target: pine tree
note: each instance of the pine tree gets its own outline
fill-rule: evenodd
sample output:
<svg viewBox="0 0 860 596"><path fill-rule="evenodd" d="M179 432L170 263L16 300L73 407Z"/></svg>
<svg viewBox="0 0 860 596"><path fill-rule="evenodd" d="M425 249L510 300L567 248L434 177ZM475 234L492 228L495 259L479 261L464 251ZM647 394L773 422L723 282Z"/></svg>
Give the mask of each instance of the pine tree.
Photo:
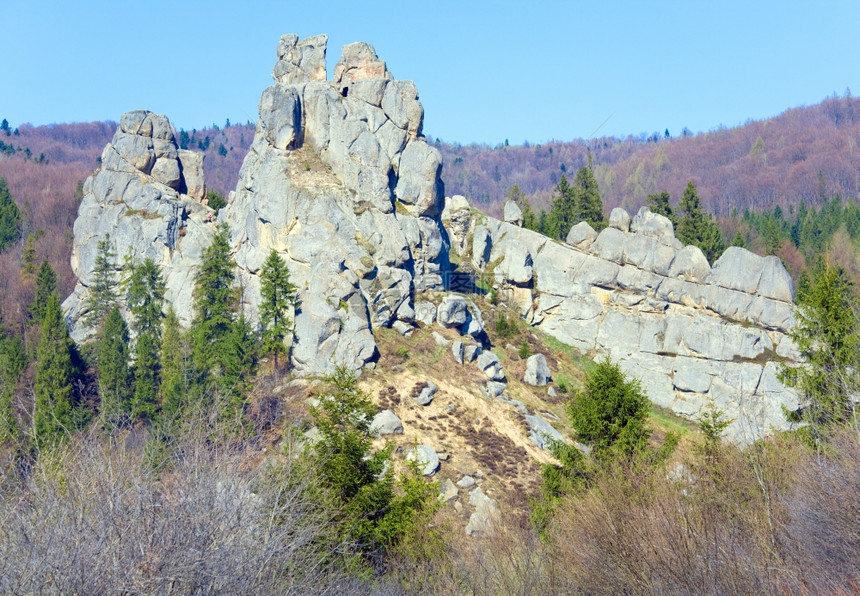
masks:
<svg viewBox="0 0 860 596"><path fill-rule="evenodd" d="M549 214L544 218L541 213L541 231L549 237L559 239L566 236L573 224L577 222L578 214L578 208L575 193L564 174L556 187L558 193L553 200Z"/></svg>
<svg viewBox="0 0 860 596"><path fill-rule="evenodd" d="M36 278L35 298L29 307L30 315L35 323L40 323L44 317L47 303L51 295L57 291L57 276L47 260L43 260Z"/></svg>
<svg viewBox="0 0 860 596"><path fill-rule="evenodd" d="M700 248L710 263L714 263L725 249L720 230L709 214L705 213L701 207L695 184L689 180L679 204L679 209L681 213L676 230L676 237L686 245L694 245Z"/></svg>
<svg viewBox="0 0 860 596"><path fill-rule="evenodd" d="M160 269L152 259L147 258L141 265L133 268L127 284L127 301L133 317L133 328L136 334L134 371L135 387L132 403L132 419L145 418L152 421L157 411L158 392L160 368L160 355L163 308L165 286Z"/></svg>
<svg viewBox="0 0 860 596"><path fill-rule="evenodd" d="M237 330L237 320L234 314L239 309L237 289L233 287L235 265L229 255L229 230L225 224L220 224L211 243L203 252L193 294L195 313L191 334L192 360L197 388L205 394L211 394L212 390L218 390L223 398L227 397L238 398L237 392L243 387L236 377L243 377L248 371L238 370L249 361L239 353L245 351L244 339L247 329ZM236 340L242 338L243 346L237 346Z"/></svg>
<svg viewBox="0 0 860 596"><path fill-rule="evenodd" d="M580 438L593 446L595 455L620 454L632 455L646 446L650 433L646 426L650 410L650 404L637 379L627 380L618 365L613 363L607 358L597 363L595 367L586 373L586 378L583 388L575 392L568 408L570 419Z"/></svg>
<svg viewBox="0 0 860 596"><path fill-rule="evenodd" d="M3 326L2 317L0 317L0 445L19 436L19 429L12 402L14 391L21 374L27 366L27 358L23 343L20 339L7 337Z"/></svg>
<svg viewBox="0 0 860 596"><path fill-rule="evenodd" d="M789 416L791 420L808 422L817 446L826 438L828 427L848 422L856 423L856 412L853 398L858 392L858 350L860 346L860 326L857 319L857 304L854 288L842 267L821 260L813 276L802 278L797 294L796 324L789 333L789 337L794 341L803 358L804 364L796 366L782 365L781 378L788 385L798 389L805 403L799 416Z"/></svg>
<svg viewBox="0 0 860 596"><path fill-rule="evenodd" d="M179 321L177 316L171 304L164 319L161 350L161 381L159 389L162 407L161 412L162 421L165 428L171 427L181 415L186 389L186 354Z"/></svg>
<svg viewBox="0 0 860 596"><path fill-rule="evenodd" d="M91 283L85 303L86 313L84 320L89 327L100 327L107 314L117 302L116 283L115 277L116 265L115 261L116 255L110 240L110 235L106 234L104 238L98 242Z"/></svg>
<svg viewBox="0 0 860 596"><path fill-rule="evenodd" d="M668 192L664 191L659 193L648 195L646 199L647 204L651 212L667 217L677 229L678 223L677 215L673 211L670 202L670 196Z"/></svg>
<svg viewBox="0 0 860 596"><path fill-rule="evenodd" d="M132 391L132 379L129 367L129 335L128 328L118 308L114 307L109 312L105 320L103 333L99 343L98 359L99 379L99 392L101 400L100 413L104 426L109 429L125 425L128 421L130 413L130 403Z"/></svg>
<svg viewBox="0 0 860 596"><path fill-rule="evenodd" d="M603 212L603 204L600 195L597 181L591 168L583 166L577 172L573 184L576 200L576 221L585 221L598 232L602 230L606 224ZM564 231L565 235L569 231L569 227Z"/></svg>
<svg viewBox="0 0 860 596"><path fill-rule="evenodd" d="M59 298L55 292L48 299L42 324L41 339L38 346L35 382L34 434L37 446L42 449L51 447L64 440L74 427L74 390L73 383L76 373L73 357L73 344L69 336L61 311Z"/></svg>
<svg viewBox="0 0 860 596"><path fill-rule="evenodd" d="M290 281L289 271L285 263L276 250L272 249L263 265L260 276L261 290L261 300L259 310L260 316L262 352L273 355L276 375L279 369L279 354L286 351L284 345L284 339L291 330L293 324L288 315L291 309L295 306L296 294L296 288Z"/></svg>
<svg viewBox="0 0 860 596"><path fill-rule="evenodd" d="M0 176L0 252L20 237L21 231L21 215L18 207L9 193L8 188L4 179Z"/></svg>
<svg viewBox="0 0 860 596"><path fill-rule="evenodd" d="M22 266L22 276L31 276L36 273L37 251L36 253L35 243L40 237L39 233L34 234L32 233L27 236L26 242L22 252L21 258Z"/></svg>

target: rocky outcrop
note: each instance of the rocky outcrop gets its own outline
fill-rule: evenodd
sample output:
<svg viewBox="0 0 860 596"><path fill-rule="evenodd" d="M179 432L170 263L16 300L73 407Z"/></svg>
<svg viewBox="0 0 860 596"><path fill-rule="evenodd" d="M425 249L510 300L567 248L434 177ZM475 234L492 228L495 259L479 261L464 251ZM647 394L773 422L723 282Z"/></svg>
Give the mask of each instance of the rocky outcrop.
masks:
<svg viewBox="0 0 860 596"><path fill-rule="evenodd" d="M740 248L729 248L711 268L698 247L684 246L674 237L671 221L644 208L631 219L622 209L613 210L609 226L598 235L584 222L573 227L564 244L512 224L485 217L466 226L473 238L479 238L487 257L479 260L486 272L492 272L497 293L527 321L581 351L610 355L628 374L639 379L652 402L695 420L711 401L733 420L727 432L735 441L749 441L772 429L787 428L782 406L794 411L798 406L798 395L777 381L778 360L800 358L786 333L794 323L793 287L790 276L776 257L760 257Z"/></svg>
<svg viewBox="0 0 860 596"><path fill-rule="evenodd" d="M372 328L414 318L413 302L416 291L444 289L443 274L447 267L447 241L439 221L442 204L441 157L420 135L423 113L414 83L395 80L369 44L359 43L345 46L331 81L324 80L325 35L300 42L295 36L284 36L279 45L275 84L263 93L255 139L241 169L239 185L220 215L229 225L236 252L235 258L245 281L252 320L259 295L258 273L265 257L273 247L284 257L300 290L292 362L299 374L322 373L341 361L357 368L376 356Z"/></svg>
<svg viewBox="0 0 860 596"><path fill-rule="evenodd" d="M84 326L81 319L85 313L85 301L92 278L99 241L109 236L119 265L127 254L138 262L150 257L162 267L166 284L166 298L186 324L190 321L193 275L203 249L211 241L213 212L200 202L206 194L203 182L203 155L179 149L172 126L166 117L138 109L123 115L113 139L102 152L100 168L84 183L84 195L74 227L74 239L71 264L79 283L63 304L74 340L83 342L92 331Z"/></svg>
<svg viewBox="0 0 860 596"><path fill-rule="evenodd" d="M256 135L241 169L239 182L217 220L227 223L248 319L256 321L260 267L273 248L285 259L299 291L299 309L294 313L293 366L301 374L325 373L341 362L357 369L375 357L376 349L372 329L402 321L412 323L415 292L446 289L447 238L439 220L442 206L441 157L422 137L423 110L414 83L395 79L368 43L346 45L330 82L325 79L326 35L304 39L287 34L279 41L272 85L261 94ZM201 157L177 149L172 128L166 118L141 111L124 115L116 135L105 150L100 170L85 183L86 195L75 226L73 267L81 283L67 302L70 324L78 340L86 336L80 317L98 241L110 233L119 256L130 252L135 260L151 256L162 265L168 285L167 298L189 322L194 271L214 229L213 213L199 202L204 195Z"/></svg>

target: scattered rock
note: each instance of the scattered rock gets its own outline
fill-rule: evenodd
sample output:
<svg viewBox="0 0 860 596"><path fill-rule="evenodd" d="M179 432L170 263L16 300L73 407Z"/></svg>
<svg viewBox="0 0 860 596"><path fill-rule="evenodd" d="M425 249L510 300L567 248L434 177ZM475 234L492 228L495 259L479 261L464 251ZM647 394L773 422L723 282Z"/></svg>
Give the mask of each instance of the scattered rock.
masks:
<svg viewBox="0 0 860 596"><path fill-rule="evenodd" d="M414 320L426 325L430 325L435 322L437 309L433 303L428 301L419 301L415 303L414 312Z"/></svg>
<svg viewBox="0 0 860 596"><path fill-rule="evenodd" d="M405 322L400 320L393 321L392 328L405 337L409 337L413 333L414 329L411 325Z"/></svg>
<svg viewBox="0 0 860 596"><path fill-rule="evenodd" d="M523 380L526 383L535 386L545 386L551 379L551 375L544 354L534 354L527 359L526 364L526 368Z"/></svg>
<svg viewBox="0 0 860 596"><path fill-rule="evenodd" d="M433 382L428 381L415 398L413 399L418 405L425 406L429 405L433 400L438 388Z"/></svg>
<svg viewBox="0 0 860 596"><path fill-rule="evenodd" d="M444 347L451 343L451 340L447 339L443 335L436 331L431 334L437 345Z"/></svg>
<svg viewBox="0 0 860 596"><path fill-rule="evenodd" d="M477 366L491 381L505 381L506 379L503 367L498 357L491 352L482 352L477 358Z"/></svg>
<svg viewBox="0 0 860 596"><path fill-rule="evenodd" d="M470 492L469 501L470 505L475 506L475 512L471 515L465 531L470 536L486 536L492 534L492 525L499 515L499 511L497 503L485 494L479 486Z"/></svg>
<svg viewBox="0 0 860 596"><path fill-rule="evenodd" d="M371 432L378 436L392 434L403 434L403 425L401 419L394 414L391 410L383 410L375 415L371 424Z"/></svg>
<svg viewBox="0 0 860 596"><path fill-rule="evenodd" d="M472 345L465 345L463 353L464 362L470 363L475 361L476 358L482 353L482 349L480 346Z"/></svg>
<svg viewBox="0 0 860 596"><path fill-rule="evenodd" d="M461 488L470 488L475 485L475 480L472 476L466 475L457 482L457 486Z"/></svg>
<svg viewBox="0 0 860 596"><path fill-rule="evenodd" d="M504 213L503 218L505 222L510 223L517 226L521 226L523 222L523 216L520 207L513 201L508 200L504 206Z"/></svg>
<svg viewBox="0 0 860 596"><path fill-rule="evenodd" d="M436 473L440 466L440 462L438 456L433 448L427 445L419 444L411 449L407 454L406 459L409 461L416 461L420 467L420 472L425 476L431 476Z"/></svg>
<svg viewBox="0 0 860 596"><path fill-rule="evenodd" d="M440 483L439 500L446 503L449 503L453 501L457 498L459 492L457 487L450 479L446 479Z"/></svg>
<svg viewBox="0 0 860 596"><path fill-rule="evenodd" d="M547 396L550 398L556 398L558 394L555 388L556 387L550 386L547 390Z"/></svg>
<svg viewBox="0 0 860 596"><path fill-rule="evenodd" d="M456 362L461 365L464 363L464 344L460 341L454 341L452 344L452 353Z"/></svg>
<svg viewBox="0 0 860 596"><path fill-rule="evenodd" d="M449 453L438 453L438 458L439 456L440 461L447 461L451 458Z"/></svg>
<svg viewBox="0 0 860 596"><path fill-rule="evenodd" d="M525 415L525 420L530 430L529 439L541 449L547 450L549 446L550 441L555 440L564 442L564 439L560 432L558 431L542 417L536 414Z"/></svg>
<svg viewBox="0 0 860 596"><path fill-rule="evenodd" d="M507 388L507 384L505 383L493 381L488 381L485 386L484 391L488 397L493 398L500 396Z"/></svg>

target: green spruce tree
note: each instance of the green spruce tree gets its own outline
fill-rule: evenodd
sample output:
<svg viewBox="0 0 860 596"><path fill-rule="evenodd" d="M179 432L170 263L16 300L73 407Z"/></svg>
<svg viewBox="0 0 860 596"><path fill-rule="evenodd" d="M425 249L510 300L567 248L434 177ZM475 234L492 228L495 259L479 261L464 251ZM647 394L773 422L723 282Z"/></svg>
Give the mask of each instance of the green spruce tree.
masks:
<svg viewBox="0 0 860 596"><path fill-rule="evenodd" d="M159 390L161 402L161 415L162 425L166 430L168 435L182 413L184 400L187 388L186 381L187 370L186 365L186 350L179 321L174 309L171 304L163 321L163 329L161 349L161 380Z"/></svg>
<svg viewBox="0 0 860 596"><path fill-rule="evenodd" d="M572 424L580 439L592 445L596 456L620 454L628 457L646 446L650 433L646 425L650 410L650 404L637 379L628 380L618 365L613 363L607 358L597 363L594 368L587 372L583 388L575 392L567 410Z"/></svg>
<svg viewBox="0 0 860 596"><path fill-rule="evenodd" d="M679 204L680 215L675 234L678 239L686 245L693 245L700 248L710 263L713 264L726 249L718 226L712 219L710 214L706 214L701 208L700 201L695 184L689 180Z"/></svg>
<svg viewBox="0 0 860 596"><path fill-rule="evenodd" d="M65 440L74 428L75 417L74 413L75 399L73 382L76 374L73 356L74 347L69 335L60 307L59 298L55 292L48 299L43 320L41 337L37 350L36 374L34 383L35 401L33 424L36 445L41 449L50 448Z"/></svg>
<svg viewBox="0 0 860 596"><path fill-rule="evenodd" d="M129 333L128 328L118 308L114 307L109 312L105 320L103 333L99 343L98 356L99 392L101 401L100 412L102 423L108 430L127 425L131 412L130 403L132 392L132 377L129 365Z"/></svg>
<svg viewBox="0 0 860 596"><path fill-rule="evenodd" d="M244 388L243 380L250 371L246 338L249 334L247 325L241 324L235 314L240 310L238 289L234 287L234 263L230 257L229 230L225 224L220 224L210 245L204 249L193 292L195 316L192 323L191 338L191 357L195 374L195 389L200 397L217 397L225 407L221 408L224 415L234 411L233 404L244 399L241 393Z"/></svg>
<svg viewBox="0 0 860 596"><path fill-rule="evenodd" d="M41 323L46 311L47 303L51 295L57 291L57 278L53 269L50 265L47 260L43 260L36 278L35 298L29 307L29 312L32 319L36 324Z"/></svg>
<svg viewBox="0 0 860 596"><path fill-rule="evenodd" d="M8 188L4 179L0 176L0 252L19 238L21 233L21 215L18 207L9 193Z"/></svg>
<svg viewBox="0 0 860 596"><path fill-rule="evenodd" d="M279 369L279 355L287 351L284 345L284 339L293 327L289 314L295 305L296 297L296 288L290 281L289 269L276 250L272 249L263 265L260 276L261 291L261 300L259 308L260 324L262 330L261 337L261 352L265 354L272 354L274 359L274 367L277 376Z"/></svg>
<svg viewBox="0 0 860 596"><path fill-rule="evenodd" d="M598 232L604 228L606 223L603 211L603 205L599 190L597 181L590 166L583 166L577 171L573 186L576 198L576 221L585 221ZM565 236L570 228L564 231Z"/></svg>
<svg viewBox="0 0 860 596"><path fill-rule="evenodd" d="M98 242L91 283L84 303L86 311L84 318L85 324L92 327L100 328L107 314L117 303L116 281L115 276L116 272L115 253L108 233Z"/></svg>
<svg viewBox="0 0 860 596"><path fill-rule="evenodd" d="M670 201L670 196L668 192L663 191L659 193L648 195L646 199L646 202L651 212L667 217L677 229L678 223L677 215L673 212Z"/></svg>
<svg viewBox="0 0 860 596"><path fill-rule="evenodd" d="M27 365L27 358L23 343L18 337L8 337L3 326L2 317L0 317L0 444L17 439L20 434L20 430L13 405L13 399L18 381Z"/></svg>
<svg viewBox="0 0 860 596"><path fill-rule="evenodd" d="M857 303L854 287L841 267L821 260L812 276L803 278L797 292L796 324L789 333L801 354L804 364L795 366L783 365L780 376L786 384L798 389L804 401L799 415L789 415L790 420L808 422L815 444L820 446L826 439L830 428L843 423L857 424L854 397L858 391L858 351L860 347L860 328L857 317Z"/></svg>
<svg viewBox="0 0 860 596"><path fill-rule="evenodd" d="M160 351L165 284L159 267L152 259L148 258L141 264L133 268L127 283L127 302L133 318L133 328L136 334L134 371L135 385L131 414L133 419L143 418L152 421L157 413L158 392L160 369Z"/></svg>

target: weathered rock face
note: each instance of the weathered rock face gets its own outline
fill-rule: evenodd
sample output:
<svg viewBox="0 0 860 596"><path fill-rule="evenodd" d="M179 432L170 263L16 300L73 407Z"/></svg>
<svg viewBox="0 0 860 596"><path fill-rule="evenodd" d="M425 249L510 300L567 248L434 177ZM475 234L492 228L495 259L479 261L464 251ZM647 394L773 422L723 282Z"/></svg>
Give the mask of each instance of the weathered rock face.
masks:
<svg viewBox="0 0 860 596"><path fill-rule="evenodd" d="M203 155L178 149L173 128L166 117L142 110L125 113L112 140L103 151L100 168L84 183L84 195L74 227L72 267L79 281L74 291L63 304L73 337L77 342L86 339L91 331L83 326L84 303L92 278L98 243L109 234L119 265L126 254L138 262L150 257L162 267L167 288L166 297L186 324L190 319L193 276L203 248L210 242L213 229L212 211L199 202L205 194L203 179Z"/></svg>
<svg viewBox="0 0 860 596"><path fill-rule="evenodd" d="M792 280L776 257L760 257L740 248L729 248L711 269L698 247L685 247L674 237L670 221L643 208L633 219L620 210L613 210L610 226L597 235L583 222L573 227L565 245L512 224L482 217L481 223L471 222L472 260L477 265L492 264L496 286L501 296L532 324L584 351L610 355L628 374L640 379L652 402L694 419L711 401L734 420L727 432L736 441L749 441L772 428L787 428L781 407L798 408L798 395L778 382L776 358L797 359L798 353L786 335L794 321ZM481 258L475 260L475 242L480 242Z"/></svg>
<svg viewBox="0 0 860 596"><path fill-rule="evenodd" d="M292 361L299 374L324 373L340 363L359 368L376 355L372 328L414 319L413 300L416 291L444 289L444 274L448 266L447 238L439 220L443 194L440 153L421 138L423 111L414 83L395 80L369 44L346 45L332 81L325 81L326 35L300 40L293 34L281 38L272 75L276 83L261 94L256 135L240 172L239 184L218 216L227 223L248 317L256 321L260 267L272 248L284 256L299 291L300 306L295 315ZM102 168L86 182L86 195L75 226L73 268L81 281L67 305L76 339L87 336L79 321L99 239L110 233L118 255L132 254L137 260L152 256L163 268L168 285L167 297L187 323L192 314L191 299L195 267L214 230L213 213L198 201L204 196L201 157L178 149L168 119L141 111L123 115L119 131L104 153Z"/></svg>
<svg viewBox="0 0 860 596"><path fill-rule="evenodd" d="M245 279L252 320L259 295L259 269L272 247L284 257L300 290L292 361L299 373L322 373L341 362L358 368L374 357L376 349L371 329L414 317L413 300L416 291L444 289L443 274L447 266L447 239L439 220L442 199L441 156L420 137L423 112L414 83L395 80L369 44L358 43L345 46L331 81L322 80L318 73L324 72L325 35L302 41L286 35L279 45L275 84L263 93L256 136L242 168L238 187L220 216L229 224L236 252L235 259Z"/></svg>

